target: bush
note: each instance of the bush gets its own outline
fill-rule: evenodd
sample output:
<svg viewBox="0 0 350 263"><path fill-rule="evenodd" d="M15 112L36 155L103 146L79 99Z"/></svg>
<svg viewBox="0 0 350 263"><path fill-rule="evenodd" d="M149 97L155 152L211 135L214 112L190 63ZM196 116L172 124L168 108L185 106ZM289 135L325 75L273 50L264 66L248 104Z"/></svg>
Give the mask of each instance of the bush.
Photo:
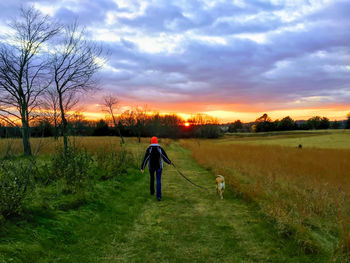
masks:
<svg viewBox="0 0 350 263"><path fill-rule="evenodd" d="M345 127L346 129L350 129L350 115L349 115L346 122ZM350 114L350 113L349 112L349 114Z"/></svg>
<svg viewBox="0 0 350 263"><path fill-rule="evenodd" d="M219 125L211 124L209 124L205 125L200 125L194 128L194 136L198 138L219 138L222 134L221 130Z"/></svg>
<svg viewBox="0 0 350 263"><path fill-rule="evenodd" d="M107 136L111 134L111 131L108 125L105 121L101 119L96 125L95 129L93 131L92 136Z"/></svg>
<svg viewBox="0 0 350 263"><path fill-rule="evenodd" d="M84 181L90 177L88 173L92 162L92 159L85 149L73 147L69 146L66 153L63 148L59 147L56 152L52 160L53 175L57 178L64 178L66 182L68 189L72 192L76 192L82 188Z"/></svg>
<svg viewBox="0 0 350 263"><path fill-rule="evenodd" d="M330 123L328 118L324 117L321 118L320 116L316 116L309 119L308 119L306 124L309 129L328 129L330 127Z"/></svg>
<svg viewBox="0 0 350 263"><path fill-rule="evenodd" d="M235 122L230 124L229 127L228 132L232 133L235 132L239 132L237 131L243 128L243 125L241 121L240 120L236 120Z"/></svg>
<svg viewBox="0 0 350 263"><path fill-rule="evenodd" d="M37 163L36 167L36 171L34 179L35 183L37 183L46 186L54 182L58 179L56 172L55 162L50 162L44 161L46 162Z"/></svg>
<svg viewBox="0 0 350 263"><path fill-rule="evenodd" d="M100 149L95 156L97 170L99 171L100 177L99 179L106 180L120 175L126 172L127 167L135 166L134 157L128 152L123 148L119 151L105 152L101 149Z"/></svg>
<svg viewBox="0 0 350 263"><path fill-rule="evenodd" d="M25 160L20 161L4 161L0 163L0 215L6 218L20 213L22 207L23 201L25 198L33 176L35 166L33 161Z"/></svg>

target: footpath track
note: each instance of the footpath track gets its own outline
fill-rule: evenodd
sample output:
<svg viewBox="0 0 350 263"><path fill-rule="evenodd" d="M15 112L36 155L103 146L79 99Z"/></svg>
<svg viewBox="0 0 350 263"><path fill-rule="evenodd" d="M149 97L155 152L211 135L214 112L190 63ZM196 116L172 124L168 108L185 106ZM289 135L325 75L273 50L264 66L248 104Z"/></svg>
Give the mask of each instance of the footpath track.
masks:
<svg viewBox="0 0 350 263"><path fill-rule="evenodd" d="M167 166L163 172L162 182L163 198L159 203L154 196L150 196L148 192L149 173L142 174L143 178L124 190L129 191L142 190L137 194L141 199L148 198L144 205L137 210L137 216L132 217L127 228L123 228L123 232L114 229L115 233L107 233L117 237L114 242L105 246L98 258L98 262L324 262L320 258L310 255L305 255L293 241L279 236L275 231L272 225L263 218L256 207L235 196L233 192L225 191L224 200L220 200L215 191L215 176L197 164L192 158L189 151L184 149L178 143L172 143L167 150L169 157L176 163L177 167L193 181L210 189L206 191L195 187L182 178L173 167ZM135 200L128 200L124 202L129 204L131 211ZM136 196L134 192L132 195L125 194L126 197Z"/></svg>

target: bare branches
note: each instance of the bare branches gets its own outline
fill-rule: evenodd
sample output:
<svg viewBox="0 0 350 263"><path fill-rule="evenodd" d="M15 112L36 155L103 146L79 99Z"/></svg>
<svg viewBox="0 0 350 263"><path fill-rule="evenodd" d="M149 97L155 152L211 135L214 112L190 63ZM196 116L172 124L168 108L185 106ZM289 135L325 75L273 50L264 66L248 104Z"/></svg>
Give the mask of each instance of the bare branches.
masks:
<svg viewBox="0 0 350 263"><path fill-rule="evenodd" d="M71 26L64 28L65 34L62 45L55 50L53 65L54 71L54 82L59 93L72 93L89 91L97 88L96 84L97 84L96 80L93 78L96 72L102 67L103 63L99 62L102 58L102 48L94 43L85 39L85 30L79 28L78 24L76 22Z"/></svg>
<svg viewBox="0 0 350 263"><path fill-rule="evenodd" d="M97 86L97 81L94 77L96 72L103 66L102 47L90 41L86 40L85 36L86 34L84 29L79 28L78 24L74 23L73 25L65 27L61 45L56 48L52 64L54 77L53 83L57 93L61 116L62 126L62 131L64 139L64 146L66 151L68 149L67 128L68 125L66 115L66 111L78 102L78 94L98 89Z"/></svg>
<svg viewBox="0 0 350 263"><path fill-rule="evenodd" d="M33 6L28 8L21 8L19 18L12 20L9 26L14 30L15 34L10 36L13 43L15 48L16 47L21 54L22 62L25 63L25 61L30 60L34 55L38 54L43 46L43 44L49 40L54 36L61 30L61 26L58 23L52 22L48 16L44 16L37 10Z"/></svg>
<svg viewBox="0 0 350 263"><path fill-rule="evenodd" d="M121 140L121 144L124 144L125 142L121 132L118 126L115 115L115 111L118 109L119 99L115 96L111 94L110 94L103 97L103 105L104 109L103 110L108 113L111 117L113 121L114 127L119 135Z"/></svg>
<svg viewBox="0 0 350 263"><path fill-rule="evenodd" d="M50 78L48 77L49 69L49 60L45 59L42 51L44 44L59 32L61 28L57 23L52 23L48 16L44 16L32 7L27 9L21 8L19 17L13 20L9 25L12 29L12 33L1 46L0 51L0 115L5 119L19 118L22 123L22 134L25 154L31 155L29 139L29 123L33 116L34 109L38 107L38 97L50 86ZM15 110L19 113L14 113Z"/></svg>
<svg viewBox="0 0 350 263"><path fill-rule="evenodd" d="M30 111L37 105L36 101L40 95L50 84L49 79L47 76L48 70L48 59L42 59L41 49L42 45L59 32L60 28L57 24L51 22L47 16L42 16L39 12L32 7L28 9L21 9L19 18L11 22L10 26L13 30L13 34L8 36L6 43L1 45L0 54L0 99L7 95L6 100L2 98L3 107L8 106L18 105L23 114Z"/></svg>
<svg viewBox="0 0 350 263"><path fill-rule="evenodd" d="M107 112L112 118L114 126L116 127L117 126L116 119L114 114L117 109L118 109L119 99L115 96L111 94L110 94L103 97L103 111Z"/></svg>
<svg viewBox="0 0 350 263"><path fill-rule="evenodd" d="M55 122L57 121L59 112L63 130L65 149L67 145L67 127L66 112L72 109L79 102L79 94L98 89L95 74L104 64L103 51L102 47L95 43L86 39L86 32L75 23L64 28L56 22L51 21L49 17L43 15L33 7L30 8L21 8L19 16L9 24L12 32L0 47L0 118L9 123L19 119L22 124L22 134L25 154L31 155L29 139L30 131L30 121L38 115L37 109L43 108L49 112L49 108L53 109ZM58 41L51 52L46 44L55 36L59 36ZM45 93L44 105L41 99ZM47 93L48 87L52 88Z"/></svg>
<svg viewBox="0 0 350 263"><path fill-rule="evenodd" d="M0 121L2 121L9 125L10 126L16 127L18 125L12 120L8 116L2 115L0 115Z"/></svg>

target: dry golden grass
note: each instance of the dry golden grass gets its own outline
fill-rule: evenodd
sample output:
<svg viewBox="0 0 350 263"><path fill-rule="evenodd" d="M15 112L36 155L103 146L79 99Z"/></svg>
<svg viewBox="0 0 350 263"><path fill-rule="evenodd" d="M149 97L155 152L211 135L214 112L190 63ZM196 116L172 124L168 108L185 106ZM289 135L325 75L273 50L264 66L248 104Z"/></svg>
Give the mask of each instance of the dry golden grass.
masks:
<svg viewBox="0 0 350 263"><path fill-rule="evenodd" d="M256 144L289 146L296 147L300 144L302 144L304 148L314 148L337 149L350 149L350 130L311 130L309 131L295 131L277 132L255 133L233 133L229 135L224 136L223 138L216 141L217 143L232 144Z"/></svg>
<svg viewBox="0 0 350 263"><path fill-rule="evenodd" d="M207 140L200 143L194 140L182 140L181 144L192 151L194 158L202 165L212 169L215 173L224 175L227 183L244 196L257 202L268 216L275 220L282 233L287 234L292 231L299 242L308 249L325 249L334 251L341 246L343 248L349 247L350 243L349 225L350 219L350 150L342 149L321 149L313 148L299 149L295 148L269 145L227 144Z"/></svg>
<svg viewBox="0 0 350 263"><path fill-rule="evenodd" d="M104 137L76 137L69 137L69 143L84 147L89 152L93 153L97 151L102 151L109 152L115 150L119 150L121 145L119 137L106 136ZM38 151L39 155L44 154L50 154L55 153L57 147L63 145L63 141L62 138L56 140L51 137L46 138L31 138L30 143L31 141L32 153ZM0 139L0 158L4 157L6 154L19 155L23 154L23 150L22 139L18 138L13 139ZM131 150L135 150L137 148L143 148L150 143L150 138L141 138L141 142L142 143L138 144L138 138L133 137L131 138L124 138L127 148L131 148ZM170 145L171 139L159 139L159 142L164 146Z"/></svg>
<svg viewBox="0 0 350 263"><path fill-rule="evenodd" d="M109 152L113 150L118 150L120 147L120 137L110 137L70 137L69 139L70 143L78 146L82 146L90 152L95 152L100 150L104 151ZM57 147L63 145L63 139L56 140L51 137L47 138L31 138L31 145L33 154L36 150L40 154L51 154L55 152ZM0 157L5 156L7 152L14 155L19 155L23 153L22 139L17 138L15 139L0 139ZM126 142L136 142L137 138L126 138ZM142 139L143 142L146 139Z"/></svg>
<svg viewBox="0 0 350 263"><path fill-rule="evenodd" d="M119 137L106 136L104 137L70 137L69 140L70 144L85 148L90 154L109 152L116 152L120 151L122 147L133 155L135 162L141 163L148 145L150 144L150 138L141 138L141 142L139 143L138 138L132 137L124 138L125 142L123 146L120 143L121 141ZM63 139L56 140L51 137L47 138L31 138L32 153L38 152L39 156L54 154L58 147L63 147ZM23 154L22 138L17 138L15 139L0 139L0 158L12 156L18 156ZM171 139L159 139L159 142L166 150L172 141Z"/></svg>

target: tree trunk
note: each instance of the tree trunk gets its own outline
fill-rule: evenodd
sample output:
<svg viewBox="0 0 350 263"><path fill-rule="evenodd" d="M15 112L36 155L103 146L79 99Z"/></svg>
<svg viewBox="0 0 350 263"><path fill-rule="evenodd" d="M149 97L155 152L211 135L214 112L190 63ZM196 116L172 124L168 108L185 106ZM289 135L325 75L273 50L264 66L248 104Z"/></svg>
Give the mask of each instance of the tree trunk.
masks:
<svg viewBox="0 0 350 263"><path fill-rule="evenodd" d="M124 138L123 137L119 128L115 125L115 128L121 140L121 144L125 144Z"/></svg>
<svg viewBox="0 0 350 263"><path fill-rule="evenodd" d="M124 138L123 137L121 133L119 128L117 128L117 130L121 139L121 143L124 144L125 144Z"/></svg>
<svg viewBox="0 0 350 263"><path fill-rule="evenodd" d="M68 124L67 126L67 121L63 113L62 116L62 132L64 144L64 152L67 153L68 151L68 136L67 132L68 134L67 128Z"/></svg>
<svg viewBox="0 0 350 263"><path fill-rule="evenodd" d="M125 144L124 139L118 126L117 125L113 112L111 113L112 117L114 126L117 131L118 134L121 140L121 144Z"/></svg>
<svg viewBox="0 0 350 263"><path fill-rule="evenodd" d="M21 117L22 125L22 137L23 143L24 155L26 156L30 156L32 155L30 141L30 128L28 122L28 121L25 116L23 116L25 114L22 114L22 118Z"/></svg>
<svg viewBox="0 0 350 263"><path fill-rule="evenodd" d="M57 142L58 138L58 126L56 117L55 116L54 125L54 138Z"/></svg>
<svg viewBox="0 0 350 263"><path fill-rule="evenodd" d="M64 150L65 156L68 152L68 131L67 126L68 128L68 123L65 116L65 111L63 105L62 95L60 93L59 95L59 103L61 115L62 127L62 132L64 144Z"/></svg>
<svg viewBox="0 0 350 263"><path fill-rule="evenodd" d="M68 136L67 121L64 115L64 112L62 115L62 132L64 143L64 152L67 153L68 151Z"/></svg>
<svg viewBox="0 0 350 263"><path fill-rule="evenodd" d="M54 108L54 116L53 114L54 118L54 136L55 140L58 140L58 124L57 117L58 119L57 113L57 109L55 105Z"/></svg>

